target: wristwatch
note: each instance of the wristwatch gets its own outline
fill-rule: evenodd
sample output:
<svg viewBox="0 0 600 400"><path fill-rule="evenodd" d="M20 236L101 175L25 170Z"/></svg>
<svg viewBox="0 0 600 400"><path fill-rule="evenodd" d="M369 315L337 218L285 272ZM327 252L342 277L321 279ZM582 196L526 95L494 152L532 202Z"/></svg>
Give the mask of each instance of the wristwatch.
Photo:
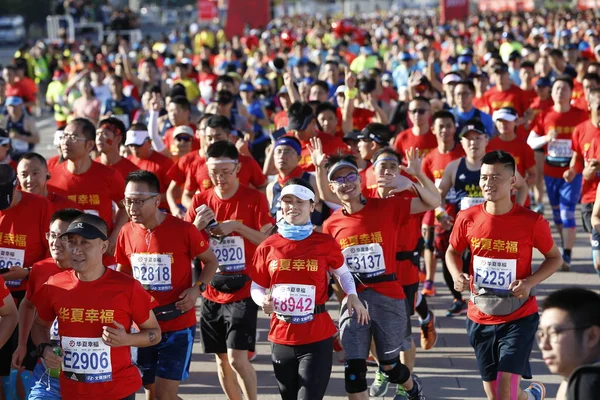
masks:
<svg viewBox="0 0 600 400"><path fill-rule="evenodd" d="M205 292L207 287L205 282L196 282L196 285L199 287L200 293L204 293Z"/></svg>
<svg viewBox="0 0 600 400"><path fill-rule="evenodd" d="M43 356L44 351L46 347L52 347L52 344L50 343L40 343L37 347L37 353L38 357L42 358Z"/></svg>

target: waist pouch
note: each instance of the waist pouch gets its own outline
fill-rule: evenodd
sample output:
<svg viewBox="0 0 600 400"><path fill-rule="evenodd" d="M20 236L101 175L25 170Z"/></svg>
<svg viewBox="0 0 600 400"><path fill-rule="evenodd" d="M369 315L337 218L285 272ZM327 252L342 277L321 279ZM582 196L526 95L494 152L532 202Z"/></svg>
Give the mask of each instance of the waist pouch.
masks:
<svg viewBox="0 0 600 400"><path fill-rule="evenodd" d="M225 293L234 293L238 291L244 287L244 286L250 279L247 275L236 273L238 274L220 274L218 273L214 275L213 279L210 283L210 287L211 286L218 291Z"/></svg>
<svg viewBox="0 0 600 400"><path fill-rule="evenodd" d="M563 168L569 166L571 159L572 158L556 157L550 156L546 156L546 164L553 167L558 167Z"/></svg>
<svg viewBox="0 0 600 400"><path fill-rule="evenodd" d="M397 281L396 273L391 273L393 274L388 274L371 277L365 277L360 274L353 274L354 279L356 284L372 284L384 282Z"/></svg>
<svg viewBox="0 0 600 400"><path fill-rule="evenodd" d="M401 261L410 260L416 267L420 268L420 256L424 249L425 240L421 236L414 251L410 251L398 252L396 254L396 260Z"/></svg>
<svg viewBox="0 0 600 400"><path fill-rule="evenodd" d="M321 305L316 305L313 312L313 315L320 314L326 312L326 308L325 304L319 304ZM295 317L284 315L276 314L276 317L281 320L290 323L292 323Z"/></svg>
<svg viewBox="0 0 600 400"><path fill-rule="evenodd" d="M485 314L495 316L504 316L509 315L521 308L525 302L529 299L529 297L521 299L517 298L509 291L502 291L480 288L474 284L474 288L478 293L471 293L470 299L479 310ZM534 296L534 290L532 290L530 296Z"/></svg>
<svg viewBox="0 0 600 400"><path fill-rule="evenodd" d="M184 314L182 311L176 308L176 302L174 302L169 304L161 306L155 307L153 310L155 314L157 321L169 321L178 317Z"/></svg>

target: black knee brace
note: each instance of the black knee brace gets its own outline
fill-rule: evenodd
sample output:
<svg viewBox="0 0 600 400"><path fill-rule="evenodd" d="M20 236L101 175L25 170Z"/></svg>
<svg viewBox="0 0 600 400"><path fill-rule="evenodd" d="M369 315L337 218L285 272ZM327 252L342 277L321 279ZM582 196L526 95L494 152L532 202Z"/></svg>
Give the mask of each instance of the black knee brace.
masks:
<svg viewBox="0 0 600 400"><path fill-rule="evenodd" d="M425 238L421 237L420 239L424 240L423 241L423 248L432 251L434 251L434 231L432 227L427 233Z"/></svg>
<svg viewBox="0 0 600 400"><path fill-rule="evenodd" d="M367 390L367 365L366 360L362 359L352 359L346 361L345 368L345 388L347 393L359 393L363 392Z"/></svg>
<svg viewBox="0 0 600 400"><path fill-rule="evenodd" d="M381 365L391 365L394 367L391 369L386 371L380 367L381 372L385 374L390 382L393 383L402 385L410 378L411 374L409 368L398 360L389 360L387 361L381 361Z"/></svg>

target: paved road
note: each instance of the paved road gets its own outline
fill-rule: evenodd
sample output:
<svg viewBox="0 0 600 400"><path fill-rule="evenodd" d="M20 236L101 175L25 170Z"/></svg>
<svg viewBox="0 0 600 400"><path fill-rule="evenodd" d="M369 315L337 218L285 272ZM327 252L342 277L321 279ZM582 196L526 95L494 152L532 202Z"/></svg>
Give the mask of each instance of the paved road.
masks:
<svg viewBox="0 0 600 400"><path fill-rule="evenodd" d="M438 283L438 296L427 300L434 310L439 337L436 347L428 352L418 350L416 372L422 378L427 399L483 399L484 397L472 349L467 340L465 326L465 317L445 318L445 310L451 302L451 294L444 287L442 275L438 273L435 278ZM181 385L180 396L184 399L220 400L225 398L219 385L213 356L202 354L201 345L197 339L192 360L190 378ZM600 279L591 266L591 252L583 232L579 232L573 259L573 272L558 272L539 288L540 296L544 296L549 292L568 285L579 285L600 291ZM253 364L258 374L260 400L278 399L276 382L272 372L269 347L266 338L268 330L268 320L261 315L258 323L260 338L258 345L258 355ZM546 384L551 399L556 392L560 379L550 374L540 357L540 353L536 350L532 356L532 366L535 379ZM343 365L335 361L326 399L344 399ZM48 157L56 154L52 145L53 121L47 118L38 123L42 133L42 142L37 150ZM417 322L413 320L415 342L419 343ZM330 302L329 307L334 318L338 316L334 303ZM375 369L369 368L369 384ZM535 262L539 264L540 256L536 253ZM391 388L387 399L394 398ZM145 398L140 394L136 398L140 400Z"/></svg>

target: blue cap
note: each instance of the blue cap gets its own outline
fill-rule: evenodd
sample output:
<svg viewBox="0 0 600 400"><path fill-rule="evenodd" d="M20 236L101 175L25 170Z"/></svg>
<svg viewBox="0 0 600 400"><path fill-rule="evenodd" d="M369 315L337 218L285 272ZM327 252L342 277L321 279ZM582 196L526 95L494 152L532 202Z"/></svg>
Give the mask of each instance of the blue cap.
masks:
<svg viewBox="0 0 600 400"><path fill-rule="evenodd" d="M412 60L412 55L410 53L406 52L402 52L400 56L400 60L403 61L408 61Z"/></svg>
<svg viewBox="0 0 600 400"><path fill-rule="evenodd" d="M308 85L312 85L315 81L315 79L311 77L307 77L303 79L303 82L307 84Z"/></svg>
<svg viewBox="0 0 600 400"><path fill-rule="evenodd" d="M565 29L560 32L560 37L569 37L571 35L571 31Z"/></svg>
<svg viewBox="0 0 600 400"><path fill-rule="evenodd" d="M257 75L266 75L268 71L264 68L263 67L259 67L256 71Z"/></svg>
<svg viewBox="0 0 600 400"><path fill-rule="evenodd" d="M374 53L373 49L369 46L362 46L364 47L360 47L360 52L367 55L373 55Z"/></svg>
<svg viewBox="0 0 600 400"><path fill-rule="evenodd" d="M458 64L468 63L472 62L472 57L468 55L460 55L457 60Z"/></svg>
<svg viewBox="0 0 600 400"><path fill-rule="evenodd" d="M18 106L23 104L23 100L21 97L13 96L9 96L11 97L7 97L5 102L7 106Z"/></svg>
<svg viewBox="0 0 600 400"><path fill-rule="evenodd" d="M266 78L264 77L258 77L255 81L256 84L260 86L266 86L270 85L270 81Z"/></svg>
<svg viewBox="0 0 600 400"><path fill-rule="evenodd" d="M550 78L546 77L541 77L535 82L536 87L551 87L552 85Z"/></svg>
<svg viewBox="0 0 600 400"><path fill-rule="evenodd" d="M255 90L254 86L250 83L248 82L244 82L246 83L242 83L239 88L240 92L254 92Z"/></svg>

